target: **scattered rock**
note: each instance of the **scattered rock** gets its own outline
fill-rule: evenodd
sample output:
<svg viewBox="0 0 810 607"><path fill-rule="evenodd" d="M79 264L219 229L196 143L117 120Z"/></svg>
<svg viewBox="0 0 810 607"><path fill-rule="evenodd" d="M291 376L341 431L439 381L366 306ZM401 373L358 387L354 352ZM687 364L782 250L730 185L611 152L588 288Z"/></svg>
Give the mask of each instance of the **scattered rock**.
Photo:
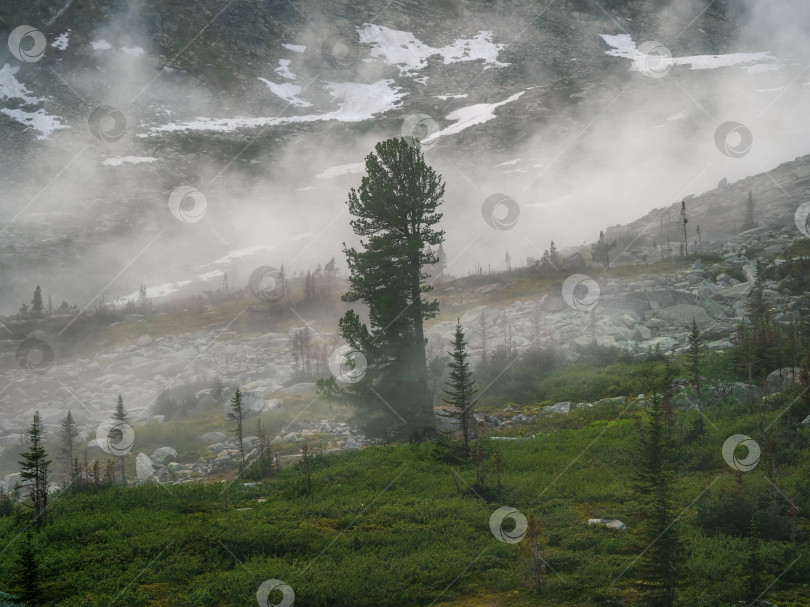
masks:
<svg viewBox="0 0 810 607"><path fill-rule="evenodd" d="M561 402L545 407L543 411L547 413L569 413L571 409L571 402Z"/></svg>
<svg viewBox="0 0 810 607"><path fill-rule="evenodd" d="M143 453L139 453L136 457L136 474L138 482L147 482L156 480L155 475L156 467L150 458L150 457Z"/></svg>
<svg viewBox="0 0 810 607"><path fill-rule="evenodd" d="M225 441L227 437L223 432L217 431L212 431L204 434L199 438L206 443L212 444L217 443L221 443Z"/></svg>
<svg viewBox="0 0 810 607"><path fill-rule="evenodd" d="M599 525L603 525L609 528L620 530L626 530L626 525L622 522L616 519L588 519L588 525L598 524Z"/></svg>
<svg viewBox="0 0 810 607"><path fill-rule="evenodd" d="M596 401L593 406L601 406L609 404L626 404L626 396L619 396L617 397L606 398Z"/></svg>
<svg viewBox="0 0 810 607"><path fill-rule="evenodd" d="M783 391L793 383L798 383L802 369L798 368L783 368L772 371L766 378L766 393L771 394Z"/></svg>
<svg viewBox="0 0 810 607"><path fill-rule="evenodd" d="M177 451L171 447L165 446L157 449L151 454L151 460L161 465L165 465L171 462L177 461Z"/></svg>
<svg viewBox="0 0 810 607"><path fill-rule="evenodd" d="M359 449L363 446L362 445L353 439L351 438L346 441L346 442L343 447L344 450L354 450Z"/></svg>

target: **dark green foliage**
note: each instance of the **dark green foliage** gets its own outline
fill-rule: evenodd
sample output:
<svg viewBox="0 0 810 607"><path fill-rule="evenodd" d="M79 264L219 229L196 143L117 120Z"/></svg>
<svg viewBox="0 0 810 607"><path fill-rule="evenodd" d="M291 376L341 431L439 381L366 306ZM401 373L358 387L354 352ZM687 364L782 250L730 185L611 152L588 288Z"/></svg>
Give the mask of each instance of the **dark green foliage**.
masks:
<svg viewBox="0 0 810 607"><path fill-rule="evenodd" d="M21 543L14 571L17 589L17 596L21 603L29 607L41 607L44 596L41 588L40 571L37 553L33 544L32 533L29 529L25 534L25 538Z"/></svg>
<svg viewBox="0 0 810 607"><path fill-rule="evenodd" d="M227 416L228 421L234 422L234 436L239 446L241 459L240 468L243 471L245 467L244 439L243 424L244 411L241 392L239 388L237 388L231 400L231 410Z"/></svg>
<svg viewBox="0 0 810 607"><path fill-rule="evenodd" d="M702 380L701 375L702 371L703 343L702 337L695 320L693 318L689 339L689 344L684 365L689 375L689 380L695 392L695 404L698 414L695 420L693 431L695 435L700 436L704 433L704 424L702 412L703 401L702 394Z"/></svg>
<svg viewBox="0 0 810 607"><path fill-rule="evenodd" d="M638 518L640 525L639 544L643 552L637 567L641 589L650 607L671 607L675 602L675 593L679 578L680 544L673 506L673 465L670 441L667 437L664 415L659 395L653 391L648 411L646 424L639 426L640 444L635 480L638 498Z"/></svg>
<svg viewBox="0 0 810 607"><path fill-rule="evenodd" d="M43 311L43 300L40 286L37 285L34 292L31 304L31 312L36 316L41 316Z"/></svg>
<svg viewBox="0 0 810 607"><path fill-rule="evenodd" d="M362 251L343 245L349 268L349 292L342 297L347 302L362 302L369 306L369 325L364 324L352 309L339 322L340 334L355 349L365 356L369 365L362 380L346 389L353 403L364 411L367 432L377 436L419 439L436 435L431 395L428 386L423 321L437 314L438 302L423 299L423 294L431 290L424 267L438 262L430 247L442 243L444 234L434 228L442 216L437 211L444 194L444 182L425 162L417 143L403 139L391 139L377 144L374 152L366 157L366 173L358 190L351 189L348 200L352 229L361 239Z"/></svg>
<svg viewBox="0 0 810 607"><path fill-rule="evenodd" d="M459 420L464 447L468 446L471 433L475 430L474 426L475 422L472 408L477 390L473 386L472 372L470 369L463 330L458 320L452 344L453 349L449 354L451 359L448 365L451 370L445 391L446 397L444 402L452 408L451 416Z"/></svg>
<svg viewBox="0 0 810 607"><path fill-rule="evenodd" d="M434 460L451 465L463 465L469 462L469 448L457 440L449 439L441 435L432 443L432 451L431 455Z"/></svg>
<svg viewBox="0 0 810 607"><path fill-rule="evenodd" d="M598 262L603 264L604 268L608 268L610 263L610 251L617 246L616 241L610 242L607 239L603 231L600 230L599 240L591 245L593 259Z"/></svg>
<svg viewBox="0 0 810 607"><path fill-rule="evenodd" d="M44 444L44 430L38 410L34 415L32 423L28 430L28 450L20 454L20 475L27 489L35 517L34 519L37 524L43 524L48 500L48 470L51 462L47 458L47 454Z"/></svg>
<svg viewBox="0 0 810 607"><path fill-rule="evenodd" d="M60 427L60 438L62 442L61 449L61 453L64 463L64 467L67 472L68 479L72 482L76 480L73 468L73 452L74 442L78 434L78 429L73 418L71 410L69 410Z"/></svg>
<svg viewBox="0 0 810 607"><path fill-rule="evenodd" d="M644 521L636 518L643 497L632 487L638 452L633 420L620 416L622 408L604 406L546 419L531 431L541 434L525 442L482 440L486 487L477 486L475 465L464 459L461 441L370 448L334 456L313 456L310 464L311 495L305 498L304 476L300 467L283 468L273 479L250 488L234 482L223 501L221 483L101 489L97 492L62 495L49 507L49 524L34 533L47 603L66 607L100 605L145 606L152 604L233 606L255 604L255 591L263 579L280 578L294 586L297 604L312 607L396 607L406 604L427 605L450 586L441 600L493 604L527 607L538 604L536 594L523 584L532 581L529 559L518 546L504 544L493 538L486 522L495 509L505 503L536 519L542 528L540 554L548 566L542 578L542 602L551 605L632 604L637 597L634 568L612 584L643 548L632 535ZM749 557L748 523L728 533L705 526L729 516L731 501L714 503L715 496L736 491L735 472L721 479L678 521L684 548L681 559L679 599L683 605L729 606L747 597ZM763 598L782 604L807 602L808 563L801 559L785 572L807 540L807 514L810 510L810 433L794 433L780 448L780 487L799 507L795 545L787 527L776 537L769 536L770 488L759 467L742 478L761 540L758 556L763 590L783 573ZM726 467L719 448L731 432L755 435L759 414L744 404L718 404L709 412L717 430L708 424L702 440L681 445L676 434L671 455L676 474L670 513L680 514ZM628 523L628 532L619 532L585 524L589 517L617 518ZM29 521L0 516L0 537L16 537ZM0 554L0 579L11 580L17 549ZM434 460L442 446L459 454L452 472L444 456ZM503 453L502 491L497 493L496 449ZM568 384L586 379L581 369L567 378ZM766 412L766 426L780 413ZM623 372L638 372L626 363Z"/></svg>
<svg viewBox="0 0 810 607"><path fill-rule="evenodd" d="M113 414L113 419L123 424L128 424L128 416L124 404L123 398L121 394L119 394L117 400L115 410ZM127 485L126 472L126 452L120 455L122 484Z"/></svg>
<svg viewBox="0 0 810 607"><path fill-rule="evenodd" d="M123 398L120 393L116 402L116 407L113 416L117 421L128 422L128 416L124 404Z"/></svg>

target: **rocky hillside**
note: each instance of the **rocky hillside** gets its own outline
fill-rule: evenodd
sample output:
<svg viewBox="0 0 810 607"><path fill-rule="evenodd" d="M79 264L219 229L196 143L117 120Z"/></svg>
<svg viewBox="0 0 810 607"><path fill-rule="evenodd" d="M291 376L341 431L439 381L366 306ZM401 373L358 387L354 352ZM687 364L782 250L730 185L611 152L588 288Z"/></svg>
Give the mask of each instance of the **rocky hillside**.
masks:
<svg viewBox="0 0 810 607"><path fill-rule="evenodd" d="M505 3L401 0L380 6L373 2L193 2L174 0L66 2L61 6L38 0L0 6L0 28L13 43L0 49L0 149L9 150L2 175L9 221L0 231L0 266L6 278L0 288L2 312L13 312L31 289L31 280L58 285L62 298L85 301L103 290L111 299L133 292L141 281L158 284L191 279L190 269L234 250L274 240L293 258L297 242L286 239L321 233L319 218L335 214L373 141L405 133L431 142L432 162L455 182L450 194L455 219L470 215L465 201L494 188L522 194L527 207L543 203L527 195L539 187L552 198L570 194L560 186L593 169L609 141L630 153L621 133L600 133L592 143L582 135L610 111L655 99L654 109L606 121L634 124L671 142L713 134L720 116L702 116L678 92L686 87L699 106L730 73L745 80L740 86L757 102L779 82L795 79L791 59L779 57L750 32L758 16L742 3L699 1L686 9L679 3L565 1L539 8L534 2ZM169 215L166 200L181 185L196 188L207 196L207 215L218 234L192 232ZM645 78L633 53L643 40L664 40L677 63L675 78ZM343 236L338 232L326 243L336 251ZM740 164L734 168L752 174L762 170ZM25 54L36 41L38 54ZM671 153L684 155L681 143ZM268 224L262 234L252 226Z"/></svg>

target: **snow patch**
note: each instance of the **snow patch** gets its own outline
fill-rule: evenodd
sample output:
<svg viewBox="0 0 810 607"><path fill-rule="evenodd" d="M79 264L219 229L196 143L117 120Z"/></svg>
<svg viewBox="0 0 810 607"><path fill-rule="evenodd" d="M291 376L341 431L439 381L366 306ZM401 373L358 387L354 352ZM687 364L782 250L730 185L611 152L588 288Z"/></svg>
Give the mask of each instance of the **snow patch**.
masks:
<svg viewBox="0 0 810 607"><path fill-rule="evenodd" d="M551 200L552 201L530 203L523 205L526 208L541 208L553 206L556 206L572 198L574 198L574 194L568 194L561 197ZM543 165L534 165L538 167Z"/></svg>
<svg viewBox="0 0 810 607"><path fill-rule="evenodd" d="M778 64L769 64L762 63L747 67L746 70L749 73L764 73L772 71L779 71L782 66Z"/></svg>
<svg viewBox="0 0 810 607"><path fill-rule="evenodd" d="M365 170L365 164L361 162L362 163L354 163L335 166L329 168L317 175L316 178L323 179L329 179L346 174L360 173Z"/></svg>
<svg viewBox="0 0 810 607"><path fill-rule="evenodd" d="M134 56L142 56L145 52L143 48L139 47L121 47L120 50L125 53Z"/></svg>
<svg viewBox="0 0 810 607"><path fill-rule="evenodd" d="M302 90L300 86L290 83L284 83L278 84L260 77L258 79L266 84L272 93L296 107L310 107L312 104L297 97L297 96Z"/></svg>
<svg viewBox="0 0 810 607"><path fill-rule="evenodd" d="M213 270L208 272L198 275L198 278L203 281L211 280L217 278L222 278L226 272L223 270Z"/></svg>
<svg viewBox="0 0 810 607"><path fill-rule="evenodd" d="M60 123L60 117L47 115L42 109L32 112L28 112L18 109L10 109L2 108L0 111L17 121L39 132L37 139L42 140L47 139L50 134L54 131L60 129L71 128L67 125Z"/></svg>
<svg viewBox="0 0 810 607"><path fill-rule="evenodd" d="M279 66L273 70L282 77L288 79L296 80L296 75L289 70L289 66L292 60L286 59L279 59Z"/></svg>
<svg viewBox="0 0 810 607"><path fill-rule="evenodd" d="M107 41L102 39L98 41L92 41L91 44L93 50L108 50L112 48L112 47Z"/></svg>
<svg viewBox="0 0 810 607"><path fill-rule="evenodd" d="M501 106L508 104L516 100L526 92L521 91L500 102L489 104L485 103L477 104L461 108L452 112L445 117L456 122L445 129L439 131L424 139L422 143L428 143L437 138L458 133L472 126L485 123L497 117L493 111Z"/></svg>
<svg viewBox="0 0 810 607"><path fill-rule="evenodd" d="M518 164L521 160L521 158L516 158L518 159L514 159L506 161L496 165L494 165L494 168L498 168Z"/></svg>
<svg viewBox="0 0 810 607"><path fill-rule="evenodd" d="M128 156L124 157L108 158L102 162L102 165L109 166L119 166L124 163L138 164L155 162L158 159L153 157L147 157Z"/></svg>
<svg viewBox="0 0 810 607"><path fill-rule="evenodd" d="M146 288L146 299L161 297L165 297L177 291L181 288L191 283L191 280L184 280L176 283L167 283ZM117 298L113 303L119 305L137 302L140 298L140 291L136 291L125 296Z"/></svg>
<svg viewBox="0 0 810 607"><path fill-rule="evenodd" d="M604 52L608 55L633 59L636 51L636 45L631 36L627 34L620 34L618 35L600 35L603 39L612 49Z"/></svg>
<svg viewBox="0 0 810 607"><path fill-rule="evenodd" d="M465 93L464 94L446 95L439 95L433 96L436 98L441 99L439 100L456 99L467 98L469 94Z"/></svg>
<svg viewBox="0 0 810 607"><path fill-rule="evenodd" d="M16 79L15 74L20 70L19 66L12 66L5 64L0 70L0 99L19 99L26 103L31 104L38 103L44 100L43 98L38 98L31 95L31 91L27 89L25 85L21 83Z"/></svg>
<svg viewBox="0 0 810 607"><path fill-rule="evenodd" d="M689 114L688 112L684 110L671 115L666 118L665 120L669 122L672 121L680 120L686 118Z"/></svg>
<svg viewBox="0 0 810 607"><path fill-rule="evenodd" d="M666 58L659 58L660 67L681 65L686 66L693 70L713 69L738 65L742 64L773 60L769 52L759 52L755 53L737 53L718 55L703 55ZM608 55L634 60L637 53L637 47L631 36L627 34L617 35L600 35L611 49L604 52ZM635 64L631 66L631 70L639 71Z"/></svg>
<svg viewBox="0 0 810 607"><path fill-rule="evenodd" d="M69 28L67 31L57 36L50 46L60 51L64 51L68 47L70 30Z"/></svg>
<svg viewBox="0 0 810 607"><path fill-rule="evenodd" d="M282 43L282 47L293 52L300 53L304 53L307 47L304 45L299 45L287 43Z"/></svg>
<svg viewBox="0 0 810 607"><path fill-rule="evenodd" d="M149 132L169 132L193 130L224 132L234 131L239 128L252 128L297 123L335 120L345 122L357 122L373 118L376 115L400 107L400 100L407 94L398 87L394 87L394 80L387 79L368 84L351 82L335 83L326 83L334 100L339 103L339 109L320 114L284 117L241 117L214 119L202 117L183 123L173 123L151 128Z"/></svg>
<svg viewBox="0 0 810 607"><path fill-rule="evenodd" d="M496 66L502 67L510 64L498 62L497 56L506 45L493 43L491 39L492 33L488 31L481 31L471 38L461 38L444 47L438 48L429 46L415 37L413 33L366 23L362 28L358 28L359 41L372 47L370 53L372 57L380 57L387 64L397 66L401 75L409 76L426 67L428 57L438 55L442 57L445 64L467 61L483 60L486 67Z"/></svg>
<svg viewBox="0 0 810 607"><path fill-rule="evenodd" d="M234 260L239 258L253 255L261 251L267 250L271 250L275 247L264 245L255 245L233 251L230 253L214 261L209 265L228 265Z"/></svg>

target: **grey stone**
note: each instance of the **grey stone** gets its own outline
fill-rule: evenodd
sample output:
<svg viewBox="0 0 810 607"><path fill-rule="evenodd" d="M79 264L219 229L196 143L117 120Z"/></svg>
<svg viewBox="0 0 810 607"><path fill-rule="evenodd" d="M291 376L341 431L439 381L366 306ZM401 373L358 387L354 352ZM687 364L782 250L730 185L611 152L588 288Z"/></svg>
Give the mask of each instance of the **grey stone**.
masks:
<svg viewBox="0 0 810 607"><path fill-rule="evenodd" d="M346 442L343 447L344 450L354 450L359 449L363 446L362 445L353 439L351 438L346 441Z"/></svg>
<svg viewBox="0 0 810 607"><path fill-rule="evenodd" d="M171 462L177 461L177 453L175 449L171 447L165 446L157 449L151 454L151 459L161 465L165 465Z"/></svg>
<svg viewBox="0 0 810 607"><path fill-rule="evenodd" d="M200 437L202 441L212 444L217 443L221 443L225 441L227 437L223 432L217 431L212 431L204 434Z"/></svg>
<svg viewBox="0 0 810 607"><path fill-rule="evenodd" d="M569 413L571 408L571 402L561 402L553 405L549 405L542 410L547 413Z"/></svg>
<svg viewBox="0 0 810 607"><path fill-rule="evenodd" d="M699 329L704 329L711 324L712 319L706 311L701 307L692 305L680 304L661 309L657 313L658 317L668 321L680 327L687 327L691 326L693 320L696 322Z"/></svg>
<svg viewBox="0 0 810 607"><path fill-rule="evenodd" d="M783 368L772 371L766 378L766 390L768 394L771 394L783 391L793 383L798 383L802 369L798 368Z"/></svg>
<svg viewBox="0 0 810 607"><path fill-rule="evenodd" d="M139 453L136 457L136 477L139 482L146 482L155 480L155 466L151 459L145 453Z"/></svg>
<svg viewBox="0 0 810 607"><path fill-rule="evenodd" d="M594 406L600 406L608 404L625 404L626 400L626 396L618 396L616 397L606 398L598 400L594 404Z"/></svg>
<svg viewBox="0 0 810 607"><path fill-rule="evenodd" d="M612 529L621 530L626 530L626 525L619 520L615 519L588 519L588 525L598 524Z"/></svg>

